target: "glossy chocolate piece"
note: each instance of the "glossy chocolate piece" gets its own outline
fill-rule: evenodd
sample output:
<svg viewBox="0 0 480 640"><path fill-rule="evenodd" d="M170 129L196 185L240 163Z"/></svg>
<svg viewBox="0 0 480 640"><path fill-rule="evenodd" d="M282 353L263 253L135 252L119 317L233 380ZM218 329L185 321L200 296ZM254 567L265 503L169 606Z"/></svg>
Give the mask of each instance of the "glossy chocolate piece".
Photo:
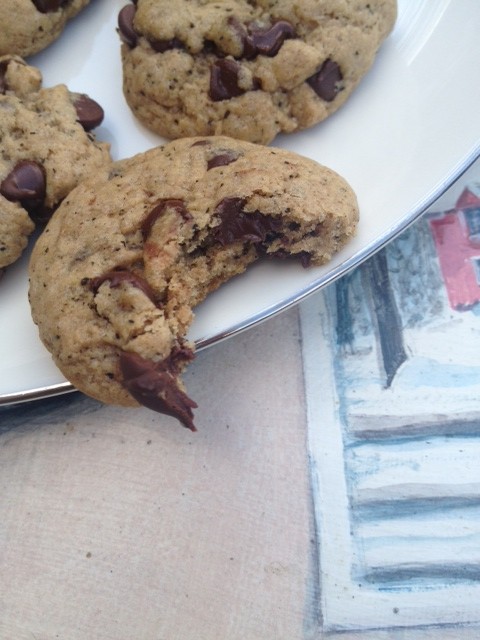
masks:
<svg viewBox="0 0 480 640"><path fill-rule="evenodd" d="M150 234L152 228L155 223L164 213L167 208L174 209L179 216L184 220L190 219L190 215L187 210L183 201L179 199L167 199L160 201L148 215L143 222L141 227L143 239L146 240Z"/></svg>
<svg viewBox="0 0 480 640"><path fill-rule="evenodd" d="M77 119L85 131L89 131L100 125L104 117L104 110L98 103L85 94L81 94L74 100L74 105L77 115Z"/></svg>
<svg viewBox="0 0 480 640"><path fill-rule="evenodd" d="M239 73L241 68L239 64L233 60L227 59L218 60L212 65L210 79L210 88L209 92L210 98L214 101L219 101L229 99L244 94L246 90L239 86L238 81Z"/></svg>
<svg viewBox="0 0 480 640"><path fill-rule="evenodd" d="M68 0L31 0L39 12L43 13L47 13L54 12L61 8L62 6L66 4Z"/></svg>
<svg viewBox="0 0 480 640"><path fill-rule="evenodd" d="M134 4L130 4L123 7L118 14L118 28L121 39L124 43L133 48L137 43L138 37L133 24L136 11L136 7Z"/></svg>
<svg viewBox="0 0 480 640"><path fill-rule="evenodd" d="M259 211L249 212L244 212L245 199L236 197L226 198L219 203L215 210L215 214L220 218L221 222L214 230L214 239L224 246L239 241L247 241L255 244L264 242L269 234L279 232L281 225L281 221L268 215L264 214Z"/></svg>
<svg viewBox="0 0 480 640"><path fill-rule="evenodd" d="M1 62L0 63L0 95L1 95L5 94L8 88L6 80L6 75L8 67L10 61L9 60L5 60Z"/></svg>
<svg viewBox="0 0 480 640"><path fill-rule="evenodd" d="M7 200L20 202L27 209L39 206L43 203L46 191L46 178L43 166L36 162L28 160L23 160L18 162L9 174L5 178L0 185L0 192Z"/></svg>
<svg viewBox="0 0 480 640"><path fill-rule="evenodd" d="M108 282L110 287L113 288L119 287L121 284L126 283L141 290L157 307L156 295L146 280L126 269L121 270L112 270L102 275L88 280L88 286L93 293L97 293L98 290L103 283Z"/></svg>
<svg viewBox="0 0 480 640"><path fill-rule="evenodd" d="M162 40L154 40L150 39L149 42L152 48L157 52L162 53L169 50L176 49L183 49L184 47L182 41L175 37L167 40L166 39Z"/></svg>
<svg viewBox="0 0 480 640"><path fill-rule="evenodd" d="M220 166L226 166L234 162L238 159L238 155L232 151L227 151L217 155L211 158L207 161L207 171Z"/></svg>
<svg viewBox="0 0 480 640"><path fill-rule="evenodd" d="M343 78L339 65L334 61L328 58L322 65L319 71L317 72L307 80L308 83L319 97L328 102L333 101L341 88L340 86Z"/></svg>
<svg viewBox="0 0 480 640"><path fill-rule="evenodd" d="M253 58L259 55L264 55L270 57L276 56L285 40L296 37L296 33L292 25L288 21L280 20L270 26L262 28L252 26L248 28L247 34L243 36L243 57L249 58Z"/></svg>
<svg viewBox="0 0 480 640"><path fill-rule="evenodd" d="M197 407L196 403L187 396L177 385L175 374L177 373L175 364L172 357L158 363L152 361L132 352L121 352L119 361L123 386L132 396L140 404L154 411L168 415L178 419L184 426L192 431L197 431L193 421L193 414L192 409Z"/></svg>

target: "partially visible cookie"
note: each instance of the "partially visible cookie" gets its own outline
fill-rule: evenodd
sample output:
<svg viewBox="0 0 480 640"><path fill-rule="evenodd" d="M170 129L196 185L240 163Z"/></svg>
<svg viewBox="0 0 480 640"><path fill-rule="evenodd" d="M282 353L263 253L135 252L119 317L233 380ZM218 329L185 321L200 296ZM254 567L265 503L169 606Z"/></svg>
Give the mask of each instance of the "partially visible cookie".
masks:
<svg viewBox="0 0 480 640"><path fill-rule="evenodd" d="M103 109L86 95L71 92L63 85L47 88L41 88L42 80L40 72L16 56L0 56L0 269L17 260L27 244L28 238L34 228L34 218L46 218L81 179L111 160L108 144L97 142L91 131L103 120Z"/></svg>
<svg viewBox="0 0 480 640"><path fill-rule="evenodd" d="M181 139L101 169L71 192L52 217L34 248L30 263L30 298L32 314L41 338L62 372L78 389L104 402L132 406L140 404L177 417L186 427L194 429L192 411L195 405L187 396L179 374L193 357L194 347L185 337L193 317L192 308L228 279L240 273L259 257L296 258L306 267L327 262L355 233L358 215L356 197L346 182L333 171L295 153L223 137Z"/></svg>
<svg viewBox="0 0 480 640"><path fill-rule="evenodd" d="M150 129L168 138L196 135L222 134L263 144L271 142L278 133L296 131L310 127L326 118L342 105L372 65L379 46L391 30L396 18L396 0L373 0L366 2L354 0L224 0L138 0L120 10L118 22L122 41L123 83L125 97L134 114Z"/></svg>
<svg viewBox="0 0 480 640"><path fill-rule="evenodd" d="M7 54L15 54L25 57L35 54L45 48L60 36L68 20L74 17L83 8L89 4L90 0L0 0L0 55Z"/></svg>

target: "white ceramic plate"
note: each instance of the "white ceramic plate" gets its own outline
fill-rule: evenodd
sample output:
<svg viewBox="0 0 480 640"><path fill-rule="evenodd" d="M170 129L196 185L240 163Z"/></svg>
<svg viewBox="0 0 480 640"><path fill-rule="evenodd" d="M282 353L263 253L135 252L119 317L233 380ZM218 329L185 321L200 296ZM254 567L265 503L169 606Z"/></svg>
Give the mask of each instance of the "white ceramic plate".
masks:
<svg viewBox="0 0 480 640"><path fill-rule="evenodd" d="M480 153L480 84L476 77L480 62L480 3L475 0L399 0L399 17L394 31L382 47L373 68L349 101L329 120L305 132L277 138L275 144L313 158L342 174L356 191L360 203L361 220L357 237L328 266L305 270L297 264L275 263L257 264L245 274L229 282L199 307L190 334L200 348L240 331L297 302L310 293L329 283L362 261L403 230L455 181ZM98 138L111 142L113 158L126 157L161 143L162 139L146 130L134 119L124 101L121 88L121 70L116 20L118 11L128 0L96 0L71 23L57 42L31 60L43 73L45 87L64 82L72 90L87 93L105 107L105 121L97 131ZM8 270L0 284L0 404L13 403L71 390L41 344L30 316L27 298L27 259Z"/></svg>

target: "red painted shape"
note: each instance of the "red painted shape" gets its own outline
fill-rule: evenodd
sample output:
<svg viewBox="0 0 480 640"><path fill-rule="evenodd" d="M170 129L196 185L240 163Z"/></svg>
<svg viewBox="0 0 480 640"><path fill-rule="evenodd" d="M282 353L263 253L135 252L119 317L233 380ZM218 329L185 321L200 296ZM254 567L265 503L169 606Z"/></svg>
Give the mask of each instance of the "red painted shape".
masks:
<svg viewBox="0 0 480 640"><path fill-rule="evenodd" d="M469 189L465 189L457 201L455 209L444 213L440 216L430 219L430 224L437 251L450 305L454 310L468 310L480 301L480 236L470 236L464 213L470 209L478 209L480 205L480 198ZM475 272L475 263L478 259L479 271Z"/></svg>

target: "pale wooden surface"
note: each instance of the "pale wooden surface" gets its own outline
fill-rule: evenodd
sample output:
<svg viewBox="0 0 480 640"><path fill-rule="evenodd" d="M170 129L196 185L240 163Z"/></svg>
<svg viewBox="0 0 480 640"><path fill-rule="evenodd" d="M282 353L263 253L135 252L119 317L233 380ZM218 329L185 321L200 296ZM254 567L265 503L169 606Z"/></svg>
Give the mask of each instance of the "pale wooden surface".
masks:
<svg viewBox="0 0 480 640"><path fill-rule="evenodd" d="M0 413L1 554L0 559L0 636L1 640L91 639L140 640L202 639L293 639L317 636L317 621L315 549L309 483L298 317L296 309L200 354L185 378L191 395L200 404L195 416L199 431L194 435L170 419L145 410L134 411L104 407L79 395Z"/></svg>

